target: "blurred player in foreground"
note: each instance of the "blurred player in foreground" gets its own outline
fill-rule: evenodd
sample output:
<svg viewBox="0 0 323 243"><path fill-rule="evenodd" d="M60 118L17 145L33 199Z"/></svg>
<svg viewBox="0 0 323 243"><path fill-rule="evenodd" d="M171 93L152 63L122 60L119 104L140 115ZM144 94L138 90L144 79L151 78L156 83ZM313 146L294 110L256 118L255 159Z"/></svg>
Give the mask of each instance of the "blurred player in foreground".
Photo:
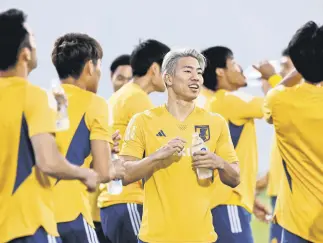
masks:
<svg viewBox="0 0 323 243"><path fill-rule="evenodd" d="M68 99L68 114L70 121L70 128L66 131L56 133L56 141L62 154L64 154L69 161L79 167L89 168L92 161L94 170L98 173L98 181L104 183L117 178L122 178L124 174L124 168L121 162L115 162L111 165L111 154L110 143L113 144L111 130L108 124L109 119L108 115L109 113L107 104L104 98L96 95L98 84L101 74L101 60L103 56L103 52L99 43L91 37L85 34L74 33L70 33L58 38L55 43L52 53L52 60ZM77 181L57 181L54 188L55 215L58 223L58 231L64 243L83 242L96 243L98 240L94 228L87 192L83 185Z"/></svg>
<svg viewBox="0 0 323 243"><path fill-rule="evenodd" d="M279 86L268 93L265 102L265 117L268 122L274 124L276 133L277 143L282 159L284 171L284 175L277 199L274 218L283 229L281 242L288 243L323 242L323 233L322 229L323 221L323 168L322 164L323 158L323 152L322 148L323 140L323 125L322 127L323 115L322 111L323 103L323 26L319 27L313 22L308 22L296 32L288 46L290 57L297 71L301 74L305 81L293 87L289 87Z"/></svg>
<svg viewBox="0 0 323 243"><path fill-rule="evenodd" d="M130 61L134 77L132 81L126 84L119 90L112 95L108 101L109 108L111 113L111 124L114 131L119 130L122 137L123 137L127 126L131 118L138 113L154 107L148 95L148 94L155 91L160 92L165 91L165 87L161 73L161 66L164 57L170 49L164 44L155 40L146 40L138 45L131 54ZM101 187L102 191L98 201L101 208L101 217L103 230L107 238L113 243L122 243L124 242L133 243L137 242L137 237L141 223L142 213L142 206L144 194L142 181L139 180L124 187L121 195L110 195L106 187Z"/></svg>
<svg viewBox="0 0 323 243"><path fill-rule="evenodd" d="M248 94L236 90L247 85L240 66L235 61L232 51L226 47L221 46L211 47L202 52L208 60L208 65L204 73L204 80L209 84L213 83L214 94L214 98L210 103L209 111L221 114L228 121L231 137L239 159L241 172L241 184L235 188L231 188L219 183L215 184L213 194L211 195L213 204L212 206L213 222L214 226L219 238L217 242L222 243L231 243L240 242L249 243L253 242L252 232L250 224L251 218L251 213L256 210L258 217L260 210L265 212L261 220L265 221L265 214L269 214L265 207L258 201L255 202L255 194L256 178L258 170L258 160L256 134L254 119L263 117L263 112L262 110L264 99L263 97L254 97Z"/></svg>
<svg viewBox="0 0 323 243"><path fill-rule="evenodd" d="M120 88L131 80L132 76L132 70L130 64L130 56L125 54L119 56L115 59L113 61L110 66L111 78L113 88L115 92L120 89ZM97 188L96 192L90 194L90 201L92 216L94 222L95 230L97 234L100 243L109 242L105 238L102 228L100 216L100 210L98 207L98 197L100 194L99 188ZM114 140L122 137L119 133L115 133L112 135ZM119 146L117 148L119 151Z"/></svg>
<svg viewBox="0 0 323 243"><path fill-rule="evenodd" d="M270 198L271 202L272 210L274 210L278 193L283 175L283 170L282 159L278 149L276 140L276 136L273 136L273 140L271 149L270 162L270 169L266 176L262 178L257 181L257 192L259 192L268 186L267 193ZM289 73L294 70L294 66L289 56L288 47L282 53L280 64L281 68L279 74L277 74L274 67L267 61L262 62L259 64L254 66L261 74L262 79L263 83L263 87L267 85L274 84L281 81ZM282 227L272 221L270 228L270 242L280 242L281 240Z"/></svg>
<svg viewBox="0 0 323 243"><path fill-rule="evenodd" d="M164 59L162 67L163 78L168 92L168 99L166 104L134 116L128 125L121 154L126 162L126 175L124 179L125 184L131 183L144 178L145 182L144 188L145 192L143 219L139 234L139 242L215 242L216 236L212 223L212 216L210 210L210 185L213 180L200 181L197 177L195 169L207 168L215 171L215 176L219 176L224 184L235 188L239 183L239 171L238 162L230 136L227 124L221 116L209 113L203 109L195 106L194 101L197 97L203 84L202 74L205 67L205 58L197 51L193 49L169 51ZM192 137L196 133L202 138L209 150L201 150L191 155Z"/></svg>
<svg viewBox="0 0 323 243"><path fill-rule="evenodd" d="M0 158L0 164L3 168L0 173L0 180L4 183L0 190L0 242L26 243L30 242L39 243L46 243L61 242L58 236L57 227L54 212L52 196L52 184L49 176L61 179L76 180L75 182L86 185L89 190L94 190L97 183L97 174L91 170L72 165L60 154L53 135L56 130L56 118L57 104L53 96L49 96L45 91L27 81L28 74L37 66L35 40L33 35L26 22L26 15L21 11L12 9L5 12L0 13L0 30L1 34L0 43L0 77L0 111L2 115L0 121L1 145Z"/></svg>

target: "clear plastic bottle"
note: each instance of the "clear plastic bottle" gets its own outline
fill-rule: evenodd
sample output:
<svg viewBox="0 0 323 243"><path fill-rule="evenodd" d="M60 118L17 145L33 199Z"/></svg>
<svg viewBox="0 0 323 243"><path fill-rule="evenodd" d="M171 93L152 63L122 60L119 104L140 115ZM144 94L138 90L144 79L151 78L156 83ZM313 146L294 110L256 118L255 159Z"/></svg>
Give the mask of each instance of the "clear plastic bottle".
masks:
<svg viewBox="0 0 323 243"><path fill-rule="evenodd" d="M56 127L56 131L64 131L69 129L70 125L70 123L68 115L68 109L67 111L68 104L64 89L63 88L58 81L52 81L52 92L54 96L57 103L57 112Z"/></svg>
<svg viewBox="0 0 323 243"><path fill-rule="evenodd" d="M204 139L201 139L198 133L193 133L192 138L192 149L191 147L192 156L195 152L203 150L205 151L209 150L208 149L206 145L203 140ZM197 174L199 179L205 179L210 178L213 176L213 172L211 169L205 168L197 168Z"/></svg>
<svg viewBox="0 0 323 243"><path fill-rule="evenodd" d="M121 193L123 189L122 180L118 179L114 180L111 180L107 185L107 190L109 194L113 195L117 195ZM112 154L111 159L112 157L112 162L118 159L118 155L113 153Z"/></svg>

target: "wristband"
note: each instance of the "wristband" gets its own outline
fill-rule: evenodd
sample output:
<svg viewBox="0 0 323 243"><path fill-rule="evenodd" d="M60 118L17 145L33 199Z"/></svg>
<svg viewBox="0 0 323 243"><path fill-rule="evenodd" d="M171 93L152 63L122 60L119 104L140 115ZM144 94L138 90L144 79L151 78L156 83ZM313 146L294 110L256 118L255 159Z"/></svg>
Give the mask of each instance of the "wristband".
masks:
<svg viewBox="0 0 323 243"><path fill-rule="evenodd" d="M273 75L268 79L268 83L272 86L270 87L274 87L276 86L282 81L282 77L280 75L276 74L274 75Z"/></svg>

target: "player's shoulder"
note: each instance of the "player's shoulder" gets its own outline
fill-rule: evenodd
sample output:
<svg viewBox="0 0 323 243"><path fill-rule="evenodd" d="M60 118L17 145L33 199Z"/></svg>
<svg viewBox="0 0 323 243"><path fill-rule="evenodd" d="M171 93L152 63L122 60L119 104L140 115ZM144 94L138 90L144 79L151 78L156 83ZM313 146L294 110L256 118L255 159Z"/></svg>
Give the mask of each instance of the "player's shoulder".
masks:
<svg viewBox="0 0 323 243"><path fill-rule="evenodd" d="M36 85L29 82L26 83L26 88L27 94L32 95L32 94L37 95L47 95L49 93L48 90L45 89L41 87Z"/></svg>
<svg viewBox="0 0 323 243"><path fill-rule="evenodd" d="M239 91L241 90L237 91L226 92L225 96L227 100L234 101L239 100L244 102L247 103L251 102L251 101L256 97L243 91Z"/></svg>
<svg viewBox="0 0 323 243"><path fill-rule="evenodd" d="M43 103L44 105L48 103L48 106L52 109L56 110L57 108L57 102L52 92L29 82L26 85L26 101L27 107L30 106L29 108L33 108L35 105L35 103Z"/></svg>
<svg viewBox="0 0 323 243"><path fill-rule="evenodd" d="M163 105L161 105L150 109L148 109L140 113L139 114L143 117L141 118L148 119L157 118L164 114L165 112L165 106Z"/></svg>
<svg viewBox="0 0 323 243"><path fill-rule="evenodd" d="M267 102L269 101L276 100L288 93L296 88L297 87L286 87L283 85L279 85L277 86L267 92L266 97Z"/></svg>
<svg viewBox="0 0 323 243"><path fill-rule="evenodd" d="M201 120L205 120L207 122L214 123L216 124L221 123L226 121L223 116L217 113L211 112L208 111L202 108L198 107L196 107L196 112L195 110L197 117Z"/></svg>
<svg viewBox="0 0 323 243"><path fill-rule="evenodd" d="M162 104L161 106L159 106L140 112L136 114L132 117L132 120L140 120L146 122L147 122L158 119L160 117L165 113L165 108Z"/></svg>
<svg viewBox="0 0 323 243"><path fill-rule="evenodd" d="M106 100L106 99L99 95L94 93L90 93L92 94L88 94L91 98L90 107L89 107L90 109L101 110L105 112L106 112L107 106L108 108L108 104Z"/></svg>

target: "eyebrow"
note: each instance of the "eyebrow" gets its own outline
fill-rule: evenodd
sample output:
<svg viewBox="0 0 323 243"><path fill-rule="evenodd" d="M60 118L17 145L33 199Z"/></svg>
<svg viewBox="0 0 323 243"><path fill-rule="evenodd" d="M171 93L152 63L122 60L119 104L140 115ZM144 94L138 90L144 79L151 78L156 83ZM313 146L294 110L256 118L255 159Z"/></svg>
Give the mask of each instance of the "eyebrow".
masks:
<svg viewBox="0 0 323 243"><path fill-rule="evenodd" d="M195 69L193 68L195 67L189 66L183 66L183 68ZM202 71L202 68L199 67L196 69Z"/></svg>

